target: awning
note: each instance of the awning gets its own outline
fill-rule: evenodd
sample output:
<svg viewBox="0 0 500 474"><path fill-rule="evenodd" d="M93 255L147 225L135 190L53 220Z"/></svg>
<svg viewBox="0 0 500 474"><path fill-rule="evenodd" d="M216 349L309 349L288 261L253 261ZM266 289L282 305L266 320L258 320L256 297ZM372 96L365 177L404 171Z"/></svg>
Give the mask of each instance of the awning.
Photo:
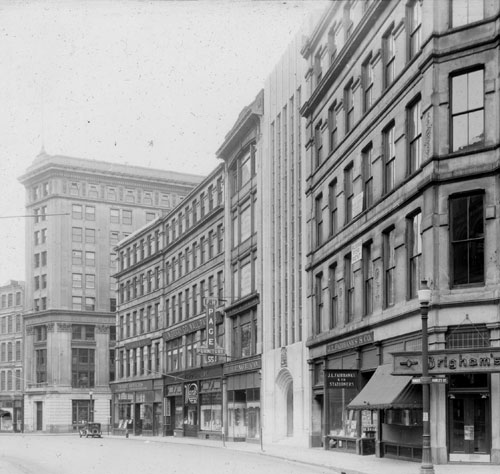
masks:
<svg viewBox="0 0 500 474"><path fill-rule="evenodd" d="M422 394L421 385L411 384L412 376L392 376L391 372L393 368L392 364L386 364L378 367L368 382L354 399L349 404L346 408L358 410L398 408L405 409L422 407Z"/></svg>

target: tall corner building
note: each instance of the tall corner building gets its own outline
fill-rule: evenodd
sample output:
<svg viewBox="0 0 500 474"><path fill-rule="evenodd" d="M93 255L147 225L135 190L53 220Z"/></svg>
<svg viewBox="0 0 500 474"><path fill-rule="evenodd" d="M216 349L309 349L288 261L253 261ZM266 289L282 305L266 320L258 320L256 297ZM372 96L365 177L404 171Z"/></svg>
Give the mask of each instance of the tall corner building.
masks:
<svg viewBox="0 0 500 474"><path fill-rule="evenodd" d="M117 270L117 259L113 249L120 240L179 203L203 178L199 176L62 156L51 156L44 153L37 156L20 180L26 189L26 212L31 218L26 221L26 262L25 345L24 350L25 366L24 431L69 432L83 421L96 421L108 426L110 420L110 380L114 379L115 310L116 304L115 283L111 276Z"/></svg>
<svg viewBox="0 0 500 474"><path fill-rule="evenodd" d="M465 462L500 463L500 425L499 214L499 27L500 3L486 0L410 1L335 1L309 38L303 56L308 62L307 80L309 93L301 111L306 120L307 276L309 327L308 349L312 377L311 398L311 430L313 439L330 449L419 461L424 457L424 428L429 421L432 463ZM423 379L422 352L428 346L430 379ZM424 385L430 384L430 410L426 405ZM420 291L425 280L432 296Z"/></svg>

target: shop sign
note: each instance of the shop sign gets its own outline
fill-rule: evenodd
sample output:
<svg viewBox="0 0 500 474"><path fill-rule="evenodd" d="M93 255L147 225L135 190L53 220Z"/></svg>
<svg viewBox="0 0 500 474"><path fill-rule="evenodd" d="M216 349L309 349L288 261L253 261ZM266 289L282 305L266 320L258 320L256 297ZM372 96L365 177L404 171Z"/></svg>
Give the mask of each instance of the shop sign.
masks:
<svg viewBox="0 0 500 474"><path fill-rule="evenodd" d="M186 386L187 401L191 404L197 404L198 402L198 387L196 383L191 383L187 385Z"/></svg>
<svg viewBox="0 0 500 474"><path fill-rule="evenodd" d="M348 339L328 344L327 343L326 349L326 353L331 353L351 349L374 342L374 335L373 331L369 331L371 332L361 334Z"/></svg>
<svg viewBox="0 0 500 474"><path fill-rule="evenodd" d="M182 385L178 384L176 385L168 385L167 388L167 396L177 396L182 395Z"/></svg>
<svg viewBox="0 0 500 474"><path fill-rule="evenodd" d="M465 352L457 352L452 350L436 351L430 351L428 356L429 374L431 375L460 373L483 372L489 373L494 372L500 372L500 350L491 348L490 350L478 349L470 349ZM398 353L393 353L394 368L393 375L418 375L422 373L421 360L422 359L421 352L400 352Z"/></svg>
<svg viewBox="0 0 500 474"><path fill-rule="evenodd" d="M163 333L163 337L164 341L168 341L196 331L204 328L206 324L206 320L202 317L201 319L195 320L183 325L183 326L167 331Z"/></svg>
<svg viewBox="0 0 500 474"><path fill-rule="evenodd" d="M125 349L131 349L138 348L150 345L152 344L152 342L151 338L147 338L140 340L134 341L127 343L124 345Z"/></svg>
<svg viewBox="0 0 500 474"><path fill-rule="evenodd" d="M133 391L152 390L153 386L152 384L152 380L145 380L147 381L128 382L110 385L112 392L122 392Z"/></svg>
<svg viewBox="0 0 500 474"><path fill-rule="evenodd" d="M228 364L224 366L224 374L229 374L241 372L245 372L257 370L261 368L261 362L260 358L255 360L247 361L246 362L234 363Z"/></svg>
<svg viewBox="0 0 500 474"><path fill-rule="evenodd" d="M353 388L357 388L358 384L358 370L337 370L325 369L325 380L326 388L329 389Z"/></svg>
<svg viewBox="0 0 500 474"><path fill-rule="evenodd" d="M201 381L200 393L210 393L219 392L221 389L221 383L220 379L210 379L212 380Z"/></svg>

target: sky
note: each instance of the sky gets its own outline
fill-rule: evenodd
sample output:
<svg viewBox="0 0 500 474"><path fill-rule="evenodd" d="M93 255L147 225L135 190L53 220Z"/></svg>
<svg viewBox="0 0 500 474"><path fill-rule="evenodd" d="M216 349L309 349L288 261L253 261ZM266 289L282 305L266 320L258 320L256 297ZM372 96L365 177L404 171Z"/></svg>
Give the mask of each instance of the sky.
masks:
<svg viewBox="0 0 500 474"><path fill-rule="evenodd" d="M318 0L279 1L251 0L148 1L140 0L43 0L36 1L0 0L0 185L0 285L11 279L24 280L24 219L24 215L25 191L18 179L43 148L46 153L137 165L203 175L207 174L218 164L215 155L242 108L253 100L297 31L310 14L324 8L327 2Z"/></svg>

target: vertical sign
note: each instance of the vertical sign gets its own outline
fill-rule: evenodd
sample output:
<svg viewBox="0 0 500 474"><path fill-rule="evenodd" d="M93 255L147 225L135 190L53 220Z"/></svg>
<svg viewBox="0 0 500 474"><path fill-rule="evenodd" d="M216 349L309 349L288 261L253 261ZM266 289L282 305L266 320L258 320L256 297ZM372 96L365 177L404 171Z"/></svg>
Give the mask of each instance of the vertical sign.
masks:
<svg viewBox="0 0 500 474"><path fill-rule="evenodd" d="M216 343L216 324L215 309L218 301L217 298L206 298L205 302L206 310L206 331L207 335L206 344L206 348L210 351L215 351ZM215 355L208 354L207 357L207 362L209 363L216 362L217 359Z"/></svg>

